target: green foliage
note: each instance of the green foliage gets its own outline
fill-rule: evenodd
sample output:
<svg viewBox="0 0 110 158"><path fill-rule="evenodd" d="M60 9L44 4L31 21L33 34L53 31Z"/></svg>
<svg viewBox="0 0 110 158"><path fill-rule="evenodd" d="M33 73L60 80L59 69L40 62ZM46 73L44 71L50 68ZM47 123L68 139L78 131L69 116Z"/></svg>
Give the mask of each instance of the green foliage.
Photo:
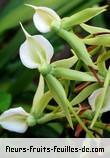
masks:
<svg viewBox="0 0 110 158"><path fill-rule="evenodd" d="M6 92L0 91L0 112L3 112L9 108L11 104L12 98L10 94Z"/></svg>
<svg viewBox="0 0 110 158"><path fill-rule="evenodd" d="M67 0L60 0L62 1L54 0L31 0L31 2L28 0L11 0L7 1L6 5L1 9L0 14L0 77L1 75L0 82L0 114L6 110L10 107L14 107L17 105L23 106L24 105L31 105L33 96L37 87L38 79L38 74L37 70L29 70L22 65L19 59L18 51L20 46L25 39L19 24L20 20L23 23L27 31L31 34L39 34L35 28L32 22L32 17L34 10L24 5L24 4L29 3L40 6L47 6L54 9L61 17L68 16L79 11L88 7L91 7L103 0L94 0L90 1L84 0L76 0L78 1L70 0L67 3ZM37 125L30 130L29 128L26 136L41 137L60 137L64 129L63 123L53 121L53 122L43 125ZM55 54L54 60L56 60L58 53L62 52L61 59L66 52L67 57L69 52L65 49L65 42L58 37L52 33L43 35L49 39L53 46L54 46ZM100 87L99 84L90 84L86 89L82 91L77 95L74 93L75 96L72 101L73 105L79 104L87 98L89 94L98 87ZM100 24L101 28L101 25L105 25L104 19L101 15L97 23L97 16L90 22L97 25ZM76 64L77 66L79 62L75 56L74 61L73 58L66 60L70 62L70 67L76 68ZM5 132L4 136L4 131L0 131L1 133L1 137L10 137L10 132ZM56 62L52 64L57 67L59 65L63 67L65 60L62 63ZM74 81L68 84L72 90L72 85L77 86L78 82ZM78 67L84 69L84 65L81 61ZM82 31L75 26L75 31L79 33ZM19 135L15 134L11 137L20 137ZM64 68L68 68L67 63ZM69 71L67 75L72 75ZM63 136L67 137L68 133ZM87 74L87 79L89 75L91 75ZM57 104L52 102L51 104ZM26 137L23 134L22 137ZM72 92L68 93L71 95ZM32 106L29 106L29 110L30 108ZM74 62L72 65L72 61ZM79 74L79 76L81 75L83 74ZM46 109L47 111L50 109ZM58 112L62 109L58 110Z"/></svg>

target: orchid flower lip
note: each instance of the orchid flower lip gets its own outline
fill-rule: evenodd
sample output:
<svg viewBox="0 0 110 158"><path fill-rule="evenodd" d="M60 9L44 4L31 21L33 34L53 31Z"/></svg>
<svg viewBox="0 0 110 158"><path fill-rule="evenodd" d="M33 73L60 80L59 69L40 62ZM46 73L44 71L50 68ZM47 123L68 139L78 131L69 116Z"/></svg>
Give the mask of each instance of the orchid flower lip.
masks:
<svg viewBox="0 0 110 158"><path fill-rule="evenodd" d="M89 96L88 100L91 107L94 112L95 110L95 102L97 98L101 93L101 92L103 89L104 88L100 88L96 90ZM101 112L101 113L105 112L110 111L110 96L109 98L110 91L110 87L109 85L107 96L106 102L104 107L102 107Z"/></svg>
<svg viewBox="0 0 110 158"><path fill-rule="evenodd" d="M19 133L23 133L27 130L28 126L26 122L26 120L29 115L29 113L27 113L22 107L18 107L16 108L12 108L2 113L0 117L0 125L5 129L10 130L8 131L13 131Z"/></svg>
<svg viewBox="0 0 110 158"><path fill-rule="evenodd" d="M20 57L23 64L27 66L26 67L31 68L33 68L31 69L40 67L40 64L45 63L45 62L50 63L51 57L52 59L53 53L54 51L52 46L48 40L41 35L39 35L31 36L24 28L21 22L20 23L21 27L26 37L26 41L21 45L20 50ZM26 58L27 55L28 61ZM31 50L28 49L32 48L31 49ZM32 62L32 66L31 64ZM29 59L30 58L32 59Z"/></svg>
<svg viewBox="0 0 110 158"><path fill-rule="evenodd" d="M42 64L46 63L49 64L54 52L53 48L51 44L46 38L41 35L35 35L31 36L24 28L22 24L20 23L21 26L24 33L26 37L26 39L22 45L21 44L20 51L20 58L24 66L26 66L28 68L32 69L39 68Z"/></svg>

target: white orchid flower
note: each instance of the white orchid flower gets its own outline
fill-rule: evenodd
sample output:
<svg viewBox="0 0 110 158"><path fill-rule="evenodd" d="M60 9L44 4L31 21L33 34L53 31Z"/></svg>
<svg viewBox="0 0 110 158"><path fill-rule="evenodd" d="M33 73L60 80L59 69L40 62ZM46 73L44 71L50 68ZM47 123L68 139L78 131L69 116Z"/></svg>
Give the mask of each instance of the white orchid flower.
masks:
<svg viewBox="0 0 110 158"><path fill-rule="evenodd" d="M33 5L25 4L28 6L33 8L34 10L35 8L35 13L33 17L33 20L36 27L39 31L43 33L47 33L47 32L51 31L52 22L54 21L58 21L57 22L60 26L61 20L60 18L54 10L47 7L38 7Z"/></svg>
<svg viewBox="0 0 110 158"><path fill-rule="evenodd" d="M96 109L95 104L98 96L101 95L103 88L98 88L100 89L95 90L88 99L90 105L93 111L97 110ZM101 113L105 112L110 111L110 87L109 85L108 92L106 97L106 101L105 104L101 110Z"/></svg>
<svg viewBox="0 0 110 158"><path fill-rule="evenodd" d="M21 45L20 50L20 58L24 66L26 66L28 68L32 69L36 68L40 68L41 65L47 63L45 64L49 64L54 52L53 48L49 41L41 35L36 35L32 36L28 34L21 24L21 26L26 37L26 38L25 42Z"/></svg>
<svg viewBox="0 0 110 158"><path fill-rule="evenodd" d="M1 114L0 119L0 125L5 129L10 130L8 131L13 131L19 133L23 133L27 130L28 126L27 122L26 122L28 115L29 117L29 113L28 113L21 107L17 107L19 108L12 108L8 110Z"/></svg>

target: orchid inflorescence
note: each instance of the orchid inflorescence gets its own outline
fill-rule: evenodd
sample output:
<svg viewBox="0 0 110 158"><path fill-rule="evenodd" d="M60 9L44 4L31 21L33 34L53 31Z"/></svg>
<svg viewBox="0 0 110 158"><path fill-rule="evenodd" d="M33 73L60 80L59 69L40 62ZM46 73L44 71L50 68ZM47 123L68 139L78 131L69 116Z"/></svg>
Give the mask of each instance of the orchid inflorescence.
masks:
<svg viewBox="0 0 110 158"><path fill-rule="evenodd" d="M94 137L91 128L92 130L95 126L102 113L110 110L110 96L109 98L110 90L109 84L110 80L110 68L107 69L105 65L105 61L110 58L110 50L105 48L110 46L110 30L102 28L91 26L84 23L99 14L105 11L107 6L102 7L98 7L88 8L77 13L69 17L66 17L61 19L54 10L46 7L39 7L29 4L25 4L35 10L33 17L33 21L38 31L42 33L47 33L52 31L67 42L70 45L73 56L67 59L63 59L58 61L52 62L51 61L54 53L54 49L50 42L42 35L35 35L31 36L25 29L21 23L20 24L23 31L25 35L26 39L20 48L20 58L23 65L30 69L38 69L40 76L39 83L35 95L33 99L32 107L30 113L27 113L22 107L14 108L8 110L1 114L0 119L0 125L4 128L8 130L17 132L22 133L26 131L29 126L33 126L37 124L44 123L56 119L60 119L66 117L70 126L74 131L74 119L84 129L88 137ZM92 119L89 125L84 123L82 116L84 112L80 116L80 107L81 103L87 99L91 109L86 110L85 120L91 111L92 113ZM72 80L74 84L78 85L83 84L83 87L75 97L73 96L69 98L68 93L69 85L66 80L70 81ZM74 27L78 25L90 34L84 38L79 38L74 32ZM52 112L45 112L45 109L49 108L49 103L51 99L54 99L58 105L56 106L50 106ZM100 52L96 62L93 63L92 56ZM93 49L88 52L86 45L94 45ZM80 71L79 65L84 68L85 72ZM49 90L45 91L45 86L47 86ZM80 82L86 82L86 86L82 83ZM78 88L75 90L78 91Z"/></svg>

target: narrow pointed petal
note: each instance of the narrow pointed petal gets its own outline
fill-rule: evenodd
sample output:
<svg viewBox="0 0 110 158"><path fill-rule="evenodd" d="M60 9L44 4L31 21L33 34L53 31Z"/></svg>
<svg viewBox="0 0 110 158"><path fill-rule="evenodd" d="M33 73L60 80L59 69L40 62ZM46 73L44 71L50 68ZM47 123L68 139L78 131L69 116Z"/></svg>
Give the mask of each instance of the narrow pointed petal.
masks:
<svg viewBox="0 0 110 158"><path fill-rule="evenodd" d="M24 4L27 6L32 8L36 10L37 8L38 7L30 4Z"/></svg>
<svg viewBox="0 0 110 158"><path fill-rule="evenodd" d="M62 107L64 111L66 116L71 128L73 128L72 120L69 109L68 108L69 102L66 97L66 93L65 93L64 89L61 84L55 77L50 74L48 76L47 74L45 78L49 88L54 98L59 105L62 106Z"/></svg>
<svg viewBox="0 0 110 158"><path fill-rule="evenodd" d="M24 28L21 22L20 23L21 27L24 33L27 38L31 37L31 36Z"/></svg>
<svg viewBox="0 0 110 158"><path fill-rule="evenodd" d="M67 29L71 28L73 26L83 23L87 22L87 21L101 13L105 11L106 11L107 6L102 6L104 7L97 7L87 8L77 13L72 15L73 16L67 17L62 19L62 28Z"/></svg>
<svg viewBox="0 0 110 158"><path fill-rule="evenodd" d="M106 101L106 103L102 110L102 112L105 112L110 111L110 88L109 86L108 91Z"/></svg>
<svg viewBox="0 0 110 158"><path fill-rule="evenodd" d="M18 132L19 133L23 133L27 130L28 126L27 127L26 119L29 115L28 113L23 110L24 109L20 107L18 108L13 108L4 112L0 117L0 125L4 128L10 131Z"/></svg>
<svg viewBox="0 0 110 158"><path fill-rule="evenodd" d="M90 45L94 45L103 46L110 47L110 34L101 34L103 35L98 35L92 38L93 37L89 38L84 38L83 41L84 43Z"/></svg>
<svg viewBox="0 0 110 158"><path fill-rule="evenodd" d="M32 106L33 104L31 111L31 113L36 113L37 109L38 106L40 101L44 94L44 80L41 74L40 76L39 83L35 94L34 97L33 102Z"/></svg>
<svg viewBox="0 0 110 158"><path fill-rule="evenodd" d="M77 56L74 56L67 59L64 59L56 61L51 64L52 65L56 67L70 68L75 64L76 64L76 63L78 60Z"/></svg>
<svg viewBox="0 0 110 158"><path fill-rule="evenodd" d="M51 26L53 21L57 21L59 24L61 21L61 19L60 18L55 11L49 8L45 7L36 7L36 9L34 8L36 12L35 13L33 17L33 20L36 27L39 31L43 33L47 33L47 32L51 31Z"/></svg>
<svg viewBox="0 0 110 158"><path fill-rule="evenodd" d="M100 95L103 88L100 88L96 90L91 94L93 95L90 95L90 97L88 99L90 105L93 111L95 111L95 104L96 98Z"/></svg>
<svg viewBox="0 0 110 158"><path fill-rule="evenodd" d="M100 95L101 95L103 88L98 88L100 89L95 90L92 94L88 99L90 105L93 111L97 110L96 109L95 105L97 97ZM110 111L110 88L109 86L108 91L106 102L104 106L101 111L101 113L105 112Z"/></svg>
<svg viewBox="0 0 110 158"><path fill-rule="evenodd" d="M80 25L83 29L91 34L102 33L110 33L110 30L99 27L96 27L88 25L83 23L84 24L80 24Z"/></svg>

